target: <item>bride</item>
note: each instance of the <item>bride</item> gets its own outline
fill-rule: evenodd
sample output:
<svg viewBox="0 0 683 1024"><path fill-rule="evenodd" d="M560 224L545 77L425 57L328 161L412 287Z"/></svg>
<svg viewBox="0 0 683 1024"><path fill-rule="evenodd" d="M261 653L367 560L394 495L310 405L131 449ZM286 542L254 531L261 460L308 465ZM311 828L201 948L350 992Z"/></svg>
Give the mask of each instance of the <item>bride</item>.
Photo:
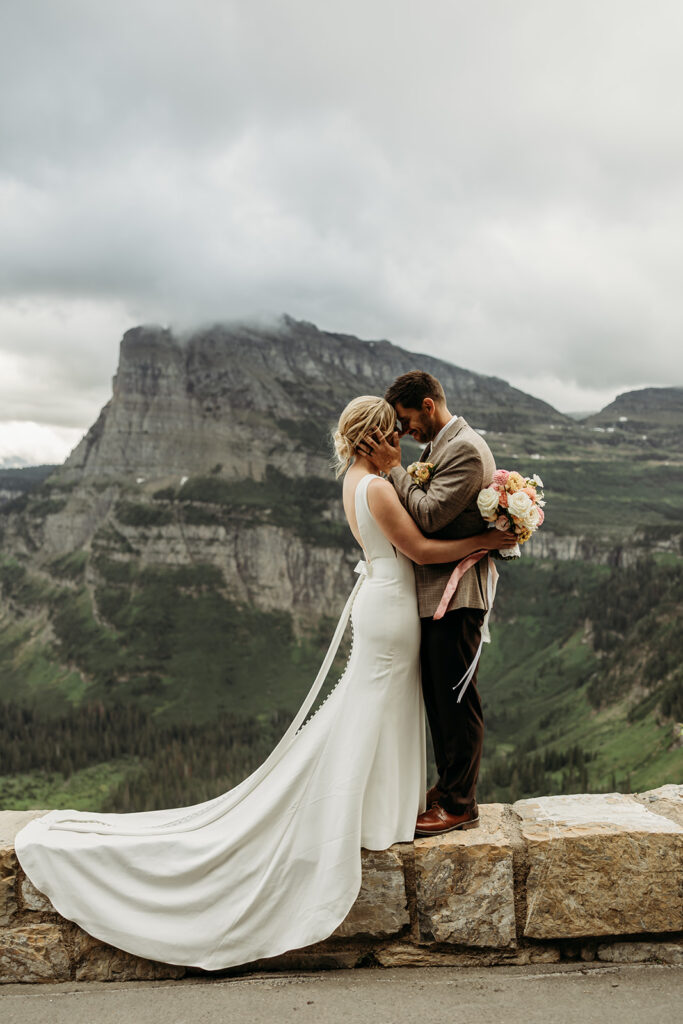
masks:
<svg viewBox="0 0 683 1024"><path fill-rule="evenodd" d="M416 818L425 805L425 730L419 675L419 623L412 564L458 561L476 549L509 546L514 540L494 529L466 539L443 541L424 537L391 488L357 446L374 427L388 438L397 426L394 408L381 398L366 395L352 400L342 413L334 439L348 524L365 557L320 672L293 722L268 759L240 785L214 799L189 807L117 815L57 810L31 822L16 837L16 853L25 873L61 914L97 938L136 955L160 961L214 970L269 957L327 938L344 919L360 891L362 847L376 851L413 838ZM350 616L354 639L345 672L327 700L309 715L333 660Z"/></svg>

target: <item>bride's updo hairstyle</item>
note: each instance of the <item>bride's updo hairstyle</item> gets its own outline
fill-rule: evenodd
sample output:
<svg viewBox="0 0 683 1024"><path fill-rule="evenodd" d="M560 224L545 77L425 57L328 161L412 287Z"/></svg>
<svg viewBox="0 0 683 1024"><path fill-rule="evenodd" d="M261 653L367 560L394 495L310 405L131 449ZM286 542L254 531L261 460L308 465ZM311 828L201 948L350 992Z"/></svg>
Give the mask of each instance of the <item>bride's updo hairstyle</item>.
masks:
<svg viewBox="0 0 683 1024"><path fill-rule="evenodd" d="M396 425L396 414L394 408L383 398L376 396L359 396L351 401L342 412L333 438L337 464L337 477L341 476L348 468L357 451L357 445L376 427L386 437L391 435Z"/></svg>

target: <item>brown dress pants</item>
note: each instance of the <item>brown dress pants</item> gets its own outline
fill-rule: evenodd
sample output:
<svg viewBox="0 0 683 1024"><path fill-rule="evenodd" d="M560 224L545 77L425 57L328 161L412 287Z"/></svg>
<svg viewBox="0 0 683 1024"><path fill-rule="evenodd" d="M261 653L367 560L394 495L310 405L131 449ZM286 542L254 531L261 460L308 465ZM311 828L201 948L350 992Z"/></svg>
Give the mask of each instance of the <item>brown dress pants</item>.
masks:
<svg viewBox="0 0 683 1024"><path fill-rule="evenodd" d="M454 814L464 813L474 806L476 789L483 744L484 727L481 703L476 685L477 671L470 682L460 703L454 688L472 662L480 643L484 612L478 609L458 608L445 614L442 619L421 618L421 645L420 656L423 694L432 737L437 769L439 800L444 809Z"/></svg>

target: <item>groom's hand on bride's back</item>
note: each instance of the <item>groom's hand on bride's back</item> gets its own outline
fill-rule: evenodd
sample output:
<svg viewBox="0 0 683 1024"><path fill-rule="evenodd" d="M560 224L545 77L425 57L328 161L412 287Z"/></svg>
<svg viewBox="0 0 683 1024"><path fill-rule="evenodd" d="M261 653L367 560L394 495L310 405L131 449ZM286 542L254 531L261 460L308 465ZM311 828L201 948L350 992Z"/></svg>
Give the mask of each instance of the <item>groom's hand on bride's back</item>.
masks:
<svg viewBox="0 0 683 1024"><path fill-rule="evenodd" d="M395 430L389 439L385 438L377 428L365 437L359 446L359 450L368 457L380 472L388 473L393 468L401 465L400 434Z"/></svg>

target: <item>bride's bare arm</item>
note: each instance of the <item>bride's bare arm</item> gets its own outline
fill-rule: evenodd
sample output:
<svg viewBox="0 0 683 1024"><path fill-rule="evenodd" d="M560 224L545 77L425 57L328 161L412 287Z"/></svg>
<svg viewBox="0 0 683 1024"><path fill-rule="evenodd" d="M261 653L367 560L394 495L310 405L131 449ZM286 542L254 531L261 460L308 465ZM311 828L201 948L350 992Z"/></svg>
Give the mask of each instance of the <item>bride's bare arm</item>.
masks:
<svg viewBox="0 0 683 1024"><path fill-rule="evenodd" d="M462 559L476 550L494 550L513 546L517 541L513 533L504 533L495 529L488 529L477 535L455 540L443 540L426 537L402 505L392 485L387 481L377 478L368 487L367 495L371 513L387 538L396 548L417 564L445 563Z"/></svg>

